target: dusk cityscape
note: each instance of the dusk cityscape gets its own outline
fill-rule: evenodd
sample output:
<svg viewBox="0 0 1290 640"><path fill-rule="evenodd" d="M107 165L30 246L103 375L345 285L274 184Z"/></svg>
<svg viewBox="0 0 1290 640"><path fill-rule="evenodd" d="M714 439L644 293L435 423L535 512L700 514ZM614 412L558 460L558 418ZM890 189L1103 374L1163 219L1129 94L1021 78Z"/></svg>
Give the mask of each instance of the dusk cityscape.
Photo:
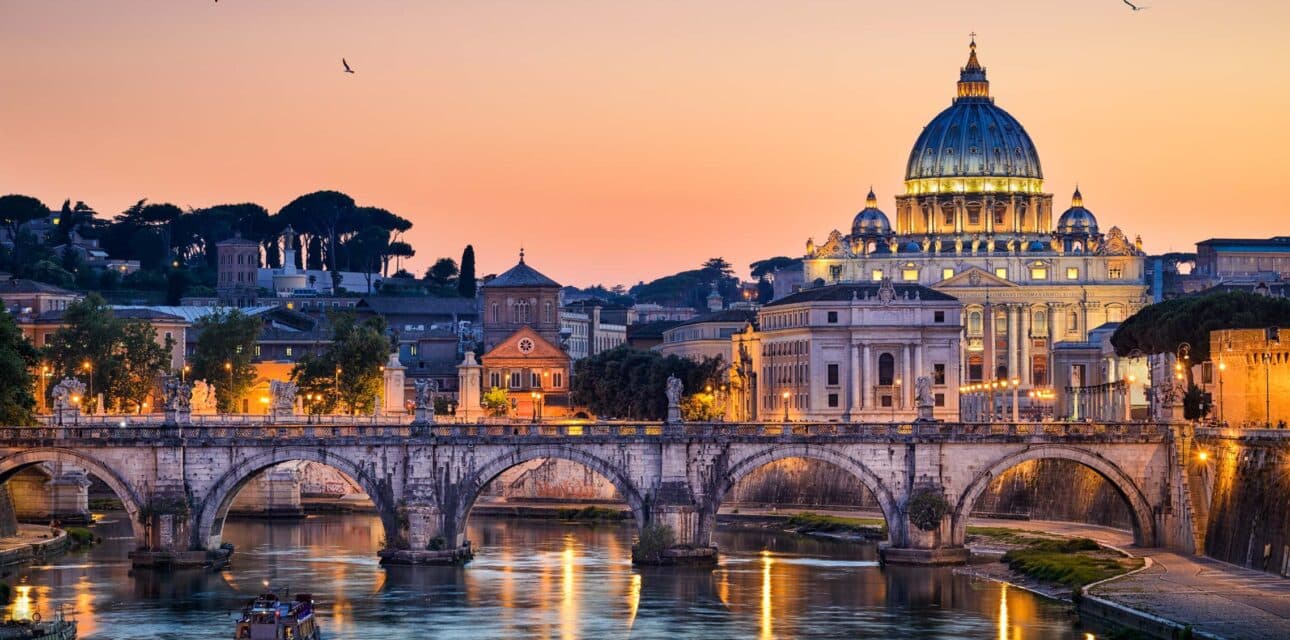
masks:
<svg viewBox="0 0 1290 640"><path fill-rule="evenodd" d="M1290 639L1290 221L1274 190L1290 180L1287 131L1290 3L1098 2L569 2L0 2L0 49L7 61L0 136L0 639L643 638Z"/></svg>

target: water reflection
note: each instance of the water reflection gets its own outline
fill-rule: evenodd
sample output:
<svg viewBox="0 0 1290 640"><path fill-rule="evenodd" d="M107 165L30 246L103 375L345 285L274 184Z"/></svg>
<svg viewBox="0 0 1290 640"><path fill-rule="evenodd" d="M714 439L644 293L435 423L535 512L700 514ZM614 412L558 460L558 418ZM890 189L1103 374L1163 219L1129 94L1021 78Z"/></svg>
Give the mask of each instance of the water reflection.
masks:
<svg viewBox="0 0 1290 640"><path fill-rule="evenodd" d="M801 538L770 531L719 531L722 560L716 568L634 568L630 563L631 526L567 524L472 517L467 533L477 544L477 558L467 567L379 567L375 553L382 535L377 518L352 515L310 518L300 522L230 521L224 537L238 546L235 566L225 571L164 574L131 571L125 559L129 536L113 539L112 524L99 525L107 543L87 553L63 556L53 564L17 569L10 580L26 579L5 611L8 616L52 615L60 605L77 614L84 639L227 638L232 625L232 615L267 582L278 588L312 592L319 604L319 618L328 637L399 638L483 638L886 637L919 638L1084 638L1070 626L1063 607L1022 591L955 575L948 569L878 567L875 547Z"/></svg>

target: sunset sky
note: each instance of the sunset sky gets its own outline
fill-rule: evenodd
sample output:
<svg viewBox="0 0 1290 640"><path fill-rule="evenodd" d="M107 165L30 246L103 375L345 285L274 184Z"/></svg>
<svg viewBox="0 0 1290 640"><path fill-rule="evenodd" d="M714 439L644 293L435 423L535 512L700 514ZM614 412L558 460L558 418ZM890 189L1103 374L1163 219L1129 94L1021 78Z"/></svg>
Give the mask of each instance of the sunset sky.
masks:
<svg viewBox="0 0 1290 640"><path fill-rule="evenodd" d="M749 261L775 255L801 255L806 239L848 227L871 183L891 215L910 147L924 124L949 104L972 30L996 100L1026 126L1040 151L1048 190L1063 210L1077 180L1100 224L1143 236L1146 251L1190 250L1204 237L1290 235L1290 212L1283 189L1290 183L1290 1L1142 0L1152 9L1133 13L1119 0L843 1L460 2L196 0L72 2L0 0L0 192L33 194L54 208L70 197L113 215L140 198L195 207L252 200L274 212L298 194L331 188L412 219L417 273L439 256L459 257L465 243L475 244L481 275L510 267L523 243L532 265L565 284L633 284L725 256L745 275ZM342 55L358 73L341 73Z"/></svg>

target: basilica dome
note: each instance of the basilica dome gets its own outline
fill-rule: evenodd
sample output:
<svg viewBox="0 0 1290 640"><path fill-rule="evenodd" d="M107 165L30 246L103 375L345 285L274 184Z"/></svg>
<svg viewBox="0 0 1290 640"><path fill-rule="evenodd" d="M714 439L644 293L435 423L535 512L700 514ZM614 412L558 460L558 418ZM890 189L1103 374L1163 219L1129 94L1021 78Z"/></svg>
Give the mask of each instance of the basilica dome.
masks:
<svg viewBox="0 0 1290 640"><path fill-rule="evenodd" d="M1057 234L1081 234L1096 235L1098 231L1098 225L1094 214L1083 206L1082 195L1077 187L1072 197L1072 206L1060 216L1057 226Z"/></svg>
<svg viewBox="0 0 1290 640"><path fill-rule="evenodd" d="M866 207L855 216L852 227L852 235L857 237L884 236L890 234L891 226L887 215L877 208L877 199L871 188L866 198Z"/></svg>
<svg viewBox="0 0 1290 640"><path fill-rule="evenodd" d="M939 180L947 178L1005 178L996 190L1014 190L1009 179L1020 179L1025 183L1020 190L1032 190L1028 183L1042 180L1043 176L1038 153L1030 137L1017 119L995 104L989 93L986 71L978 62L974 40L967 64L961 68L957 96L951 105L931 120L915 142L908 161L906 181Z"/></svg>

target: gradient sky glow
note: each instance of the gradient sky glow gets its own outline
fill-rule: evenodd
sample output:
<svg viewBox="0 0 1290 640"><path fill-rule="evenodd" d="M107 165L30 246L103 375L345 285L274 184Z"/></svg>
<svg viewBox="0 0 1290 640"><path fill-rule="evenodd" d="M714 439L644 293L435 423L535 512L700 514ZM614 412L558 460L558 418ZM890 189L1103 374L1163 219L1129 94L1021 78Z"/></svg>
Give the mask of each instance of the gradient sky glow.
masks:
<svg viewBox="0 0 1290 640"><path fill-rule="evenodd" d="M1207 237L1290 235L1290 215L1282 189L1290 184L1290 1L1146 0L1152 10L1132 13L1118 0L762 2L321 1L197 0L72 2L0 0L0 193L28 193L55 207L69 197L112 215L142 197L187 207L253 200L274 212L296 195L329 187L410 218L418 273L437 256L459 257L465 243L475 244L481 275L511 267L522 242L533 265L564 284L634 284L724 255L741 270L755 258L803 253L805 239L848 227L871 183L891 214L910 147L924 124L948 104L974 29L996 101L1025 124L1041 153L1048 190L1063 210L1076 181L1101 224L1143 236L1147 251L1188 250ZM341 73L343 55L358 73Z"/></svg>

